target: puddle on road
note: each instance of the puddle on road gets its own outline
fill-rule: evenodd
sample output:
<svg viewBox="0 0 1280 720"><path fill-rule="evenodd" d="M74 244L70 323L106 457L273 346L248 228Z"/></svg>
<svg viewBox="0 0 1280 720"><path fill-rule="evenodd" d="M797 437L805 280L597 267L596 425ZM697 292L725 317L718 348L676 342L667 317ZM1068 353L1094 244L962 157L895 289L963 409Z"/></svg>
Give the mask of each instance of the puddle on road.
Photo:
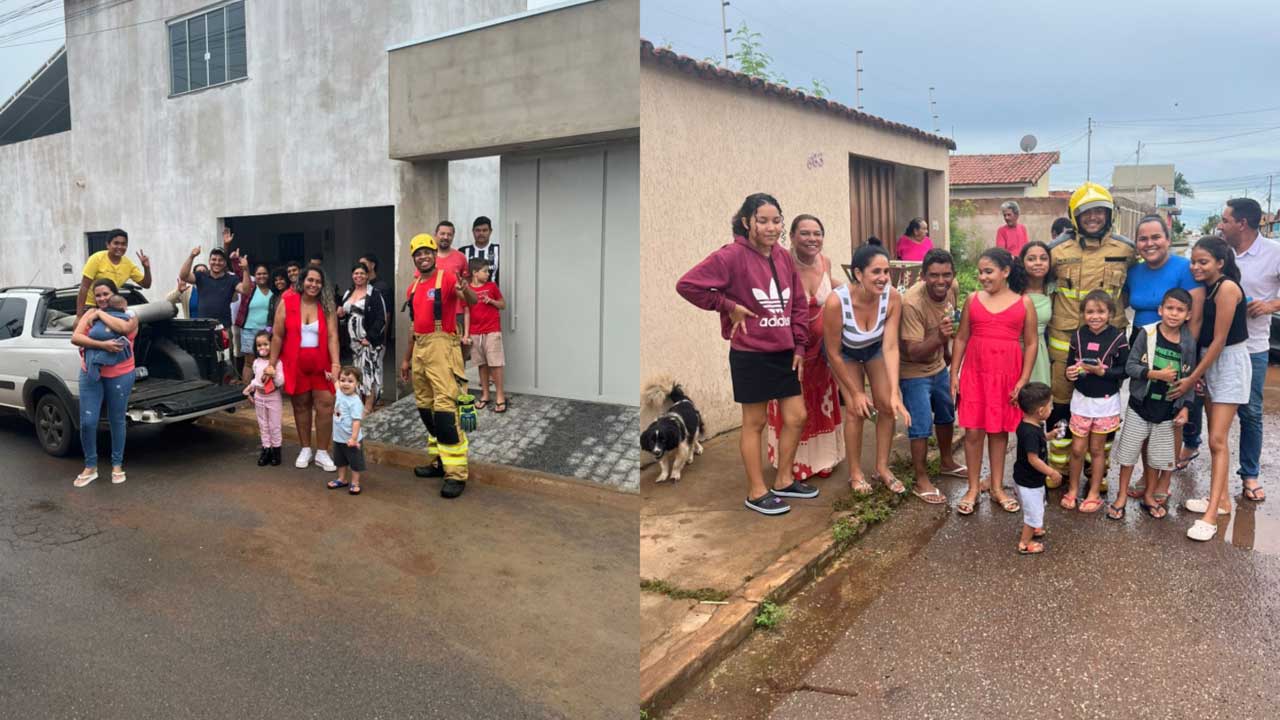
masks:
<svg viewBox="0 0 1280 720"><path fill-rule="evenodd" d="M1277 509L1267 509L1267 502L1255 503L1237 497L1232 499L1235 507L1227 527L1222 533L1224 540L1235 547L1271 555L1280 555L1280 517L1277 517Z"/></svg>

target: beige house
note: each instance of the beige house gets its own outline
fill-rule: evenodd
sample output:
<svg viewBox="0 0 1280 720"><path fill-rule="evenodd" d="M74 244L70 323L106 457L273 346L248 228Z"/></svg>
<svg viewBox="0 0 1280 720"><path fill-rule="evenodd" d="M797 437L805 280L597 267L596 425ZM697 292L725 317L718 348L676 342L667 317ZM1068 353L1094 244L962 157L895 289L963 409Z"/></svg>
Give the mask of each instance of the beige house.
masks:
<svg viewBox="0 0 1280 720"><path fill-rule="evenodd" d="M1036 153L953 155L950 159L950 191L952 200L969 199L997 199L1002 201L1012 199L1049 197L1049 171L1051 166L1059 162L1059 153L1055 151Z"/></svg>
<svg viewBox="0 0 1280 720"><path fill-rule="evenodd" d="M730 219L746 195L764 190L779 198L785 219L806 212L822 219L827 233L826 255L835 263L848 263L852 248L874 234L891 246L913 216L926 217L933 239L947 238L947 171L951 140L671 52L641 41L640 107L645 139L641 147L640 277L641 383L666 374L680 381L702 409L709 432L716 434L740 425L740 411L733 401L727 363L728 343L720 337L718 318L687 303L674 292L677 278L715 249L731 241Z"/></svg>

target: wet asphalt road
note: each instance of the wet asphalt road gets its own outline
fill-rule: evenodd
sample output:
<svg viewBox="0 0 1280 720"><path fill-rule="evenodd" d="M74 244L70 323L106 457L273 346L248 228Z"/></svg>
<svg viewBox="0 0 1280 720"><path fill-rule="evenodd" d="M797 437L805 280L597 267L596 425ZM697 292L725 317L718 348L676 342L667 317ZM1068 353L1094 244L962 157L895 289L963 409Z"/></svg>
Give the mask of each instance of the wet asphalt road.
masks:
<svg viewBox="0 0 1280 720"><path fill-rule="evenodd" d="M297 448L286 446L286 467L258 469L253 439L196 427L132 431L126 456L127 484L112 486L106 476L79 491L70 485L81 461L49 458L37 446L29 426L14 417L0 419L0 644L0 718L610 718L633 714L639 685L634 672L638 631L636 511L474 484L458 502L439 499L437 481L413 480L406 471L372 466L362 497L324 489L327 473L290 467Z"/></svg>
<svg viewBox="0 0 1280 720"><path fill-rule="evenodd" d="M757 633L665 716L673 718L770 718L781 720L840 718L1280 718L1280 453L1280 369L1272 368L1264 431L1263 480L1273 497L1262 505L1243 501L1232 464L1231 489L1236 510L1213 542L1195 543L1183 535L1196 516L1176 507L1165 520L1149 519L1132 500L1125 522L1060 510L1053 491L1046 514L1047 554L1022 557L1014 551L1021 518L986 503L970 518L912 501L885 526L874 529L836 569L790 603L791 618L773 633ZM1174 502L1208 493L1208 452L1186 472L1174 474ZM963 481L943 483L953 503L963 492Z"/></svg>

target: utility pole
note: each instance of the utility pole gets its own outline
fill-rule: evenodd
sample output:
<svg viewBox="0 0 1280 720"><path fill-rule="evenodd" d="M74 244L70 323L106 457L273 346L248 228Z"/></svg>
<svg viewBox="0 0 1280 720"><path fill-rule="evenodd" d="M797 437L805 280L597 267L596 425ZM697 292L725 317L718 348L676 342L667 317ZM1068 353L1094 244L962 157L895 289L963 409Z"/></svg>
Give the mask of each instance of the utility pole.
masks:
<svg viewBox="0 0 1280 720"><path fill-rule="evenodd" d="M862 50L855 50L855 57L856 74L855 79L855 109L859 111L863 110L860 98L863 89L861 83L862 72L861 63Z"/></svg>
<svg viewBox="0 0 1280 720"><path fill-rule="evenodd" d="M938 134L941 130L938 126L938 121L939 117L936 113L936 103L934 99L934 86L929 86L929 96L930 112L933 122L934 134Z"/></svg>
<svg viewBox="0 0 1280 720"><path fill-rule="evenodd" d="M1272 208L1272 188L1274 175L1269 175L1268 178L1267 210L1267 214L1271 214Z"/></svg>
<svg viewBox="0 0 1280 720"><path fill-rule="evenodd" d="M727 25L726 8L730 3L729 0L721 0L722 29L724 57L724 67L728 68L728 61L731 56L728 50L728 38L730 31Z"/></svg>
<svg viewBox="0 0 1280 720"><path fill-rule="evenodd" d="M1091 148L1092 126L1092 121L1090 116L1088 119L1087 133L1088 137L1087 141L1086 182L1091 182Z"/></svg>

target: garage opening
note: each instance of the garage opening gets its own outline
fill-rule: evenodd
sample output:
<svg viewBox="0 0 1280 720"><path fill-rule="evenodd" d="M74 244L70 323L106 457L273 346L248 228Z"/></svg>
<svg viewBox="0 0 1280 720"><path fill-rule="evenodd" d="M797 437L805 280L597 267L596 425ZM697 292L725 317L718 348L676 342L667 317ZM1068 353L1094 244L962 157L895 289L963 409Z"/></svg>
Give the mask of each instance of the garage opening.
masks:
<svg viewBox="0 0 1280 720"><path fill-rule="evenodd" d="M363 254L372 253L378 258L377 279L388 292L389 313L394 314L395 282L394 271L394 206L381 206L296 213L225 217L224 221L235 233L234 247L255 263L265 262L272 268L282 267L292 259L304 264L315 254L323 256L322 266L329 284L335 289L335 301L352 286L350 268ZM384 361L384 402L394 401L397 386L395 374L396 362ZM394 359L396 339L393 334L385 356ZM344 347L344 362L348 353Z"/></svg>

